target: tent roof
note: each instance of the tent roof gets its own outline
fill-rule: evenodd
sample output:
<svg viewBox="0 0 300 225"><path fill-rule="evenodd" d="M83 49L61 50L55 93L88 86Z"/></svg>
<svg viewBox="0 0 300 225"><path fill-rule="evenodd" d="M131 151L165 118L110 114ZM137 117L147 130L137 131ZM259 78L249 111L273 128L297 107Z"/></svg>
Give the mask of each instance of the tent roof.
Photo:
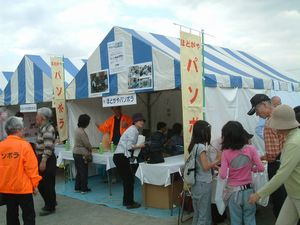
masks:
<svg viewBox="0 0 300 225"><path fill-rule="evenodd" d="M31 103L47 102L52 101L52 95L53 95L51 74L50 57L46 57L37 55L25 55L12 75L10 80L0 96L0 105L13 105ZM86 61L81 59L74 59L64 58L65 87L73 80L75 76Z"/></svg>
<svg viewBox="0 0 300 225"><path fill-rule="evenodd" d="M11 78L13 74L13 72L1 71L0 74L0 94L1 94Z"/></svg>
<svg viewBox="0 0 300 225"><path fill-rule="evenodd" d="M152 61L154 87L141 92L174 89L180 87L180 43L179 39L151 33L143 32L125 28L117 27L113 27L91 56L79 72L67 90L67 98L72 99L89 97L88 91L90 87L88 84L89 74L102 70L109 69L107 43L116 40L124 40L126 64L131 65ZM204 51L204 67L205 85L209 87L227 87L232 88L236 87L241 88L266 89L296 91L300 90L299 80L294 80L284 73L257 57L246 52L205 44ZM109 81L110 91L108 95L121 94L128 94L128 89L127 87L128 79L125 74L110 74Z"/></svg>

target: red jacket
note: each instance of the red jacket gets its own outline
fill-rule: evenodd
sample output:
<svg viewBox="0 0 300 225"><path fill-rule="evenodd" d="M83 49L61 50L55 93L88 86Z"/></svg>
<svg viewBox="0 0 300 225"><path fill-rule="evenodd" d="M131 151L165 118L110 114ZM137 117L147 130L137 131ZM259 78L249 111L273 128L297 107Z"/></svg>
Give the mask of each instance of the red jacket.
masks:
<svg viewBox="0 0 300 225"><path fill-rule="evenodd" d="M107 119L103 124L98 127L99 131L101 131L103 133L109 133L110 135L110 141L112 141L114 128L114 120L115 116L113 115ZM121 116L120 125L120 134L122 135L128 127L132 125L132 119L128 116L122 114Z"/></svg>
<svg viewBox="0 0 300 225"><path fill-rule="evenodd" d="M28 142L17 136L13 135L9 135L6 139L1 142L0 143L0 193L21 194L28 194L33 193L33 190L37 187L39 182L42 178L38 173L38 164L37 159L33 150L31 146Z"/></svg>

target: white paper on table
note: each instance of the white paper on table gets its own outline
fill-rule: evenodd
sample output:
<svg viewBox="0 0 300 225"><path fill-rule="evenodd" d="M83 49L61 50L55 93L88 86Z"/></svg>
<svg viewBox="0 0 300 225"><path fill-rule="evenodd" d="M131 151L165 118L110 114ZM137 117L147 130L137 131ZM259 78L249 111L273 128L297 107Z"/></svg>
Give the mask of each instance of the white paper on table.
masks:
<svg viewBox="0 0 300 225"><path fill-rule="evenodd" d="M145 136L141 135L138 136L137 145L142 144L146 143L145 142ZM134 152L133 156L135 157L139 157L138 156L141 150L139 147L139 149L135 149Z"/></svg>

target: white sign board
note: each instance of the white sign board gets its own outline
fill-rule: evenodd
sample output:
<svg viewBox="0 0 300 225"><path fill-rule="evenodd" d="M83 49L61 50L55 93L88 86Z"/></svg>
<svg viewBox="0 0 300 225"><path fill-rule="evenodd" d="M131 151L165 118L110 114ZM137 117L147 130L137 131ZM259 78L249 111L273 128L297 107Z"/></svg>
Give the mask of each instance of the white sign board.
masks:
<svg viewBox="0 0 300 225"><path fill-rule="evenodd" d="M105 97L102 98L102 103L103 107L110 107L117 106L132 105L137 104L136 94L131 94L127 95L117 95L113 96Z"/></svg>
<svg viewBox="0 0 300 225"><path fill-rule="evenodd" d="M109 42L107 44L108 51L108 55L109 65L110 74L114 74L117 73L122 72L126 69L125 65L125 59L124 42L121 40L117 41Z"/></svg>
<svg viewBox="0 0 300 225"><path fill-rule="evenodd" d="M20 112L24 113L25 112L36 112L37 110L37 104L22 104L24 105L20 105Z"/></svg>

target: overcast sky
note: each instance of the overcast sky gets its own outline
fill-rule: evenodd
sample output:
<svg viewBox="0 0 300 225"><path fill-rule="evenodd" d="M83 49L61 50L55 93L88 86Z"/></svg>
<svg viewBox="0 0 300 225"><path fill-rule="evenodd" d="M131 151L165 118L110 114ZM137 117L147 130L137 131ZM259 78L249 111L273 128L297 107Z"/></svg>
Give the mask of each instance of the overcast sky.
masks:
<svg viewBox="0 0 300 225"><path fill-rule="evenodd" d="M299 78L300 74L300 0L294 0L215 0L129 0L64 0L60 1L40 0L0 0L0 71L14 71L25 54L51 55L62 54L68 57L88 58L113 26L118 26L175 37L179 37L179 28L172 23L182 24L199 30L203 29L213 37L206 35L205 42L211 44L249 52L265 60L286 73Z"/></svg>

